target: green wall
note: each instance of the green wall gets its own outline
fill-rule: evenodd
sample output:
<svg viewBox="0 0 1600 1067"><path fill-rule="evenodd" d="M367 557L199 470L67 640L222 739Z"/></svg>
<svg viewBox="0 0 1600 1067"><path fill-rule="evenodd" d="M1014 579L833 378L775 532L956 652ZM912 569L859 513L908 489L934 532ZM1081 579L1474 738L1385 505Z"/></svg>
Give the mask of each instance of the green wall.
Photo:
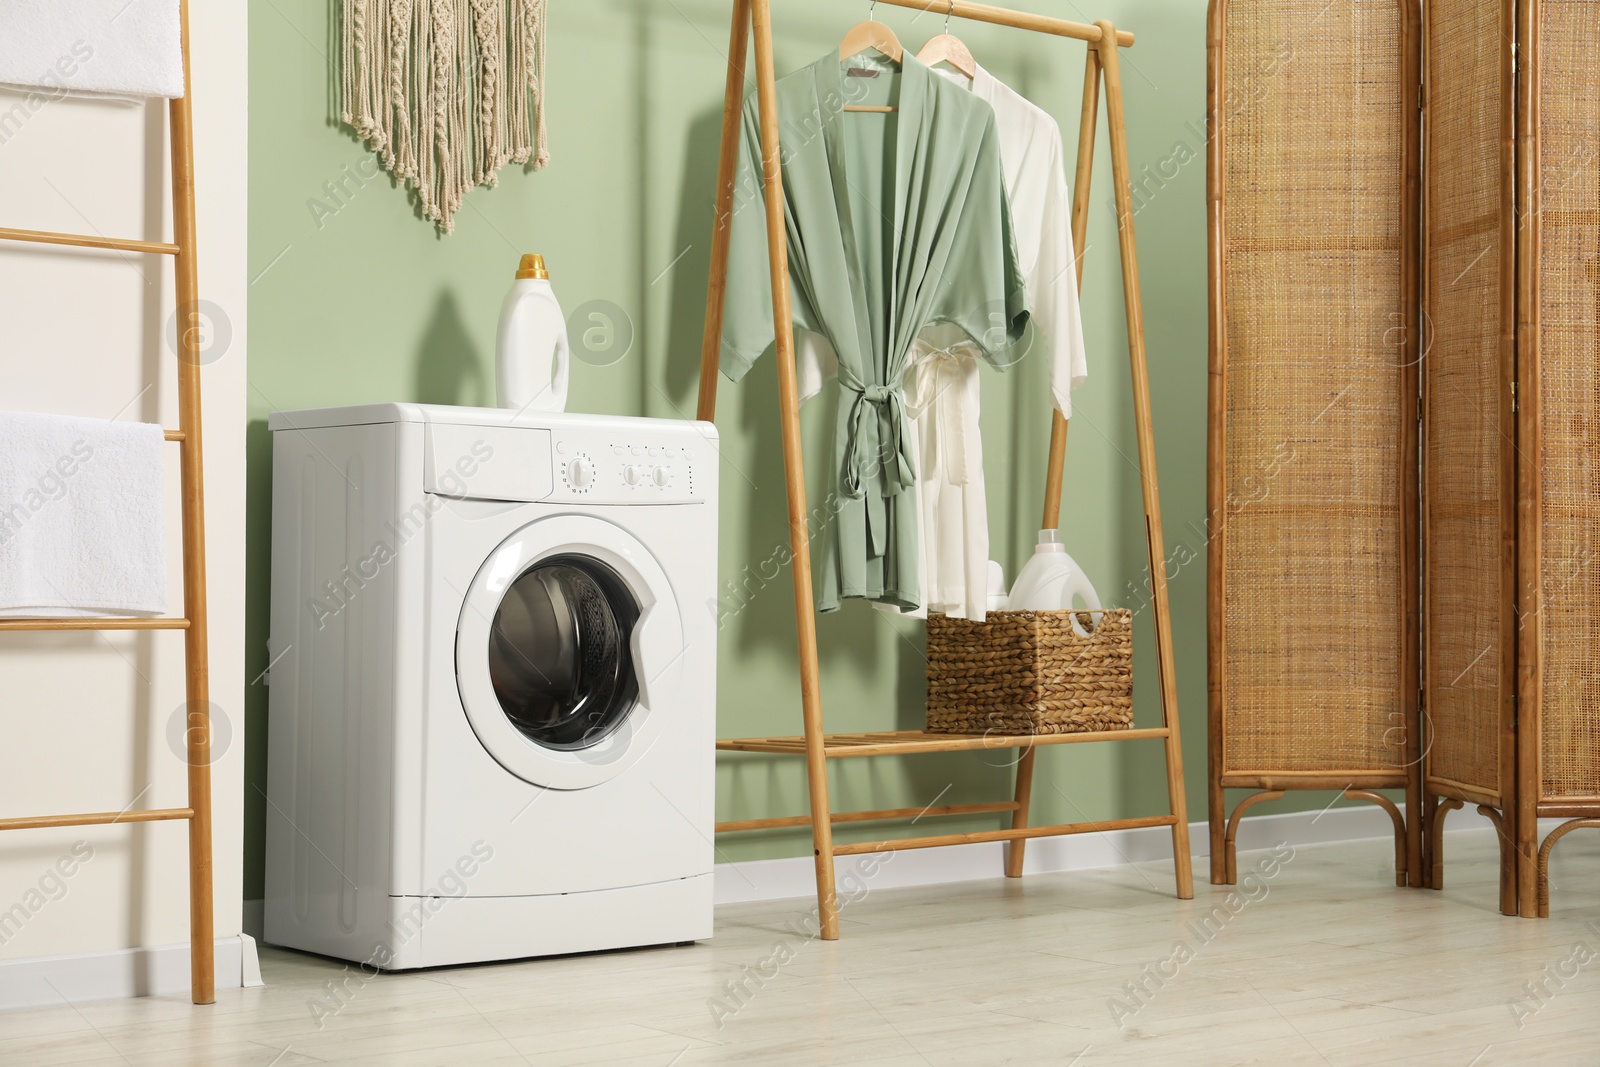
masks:
<svg viewBox="0 0 1600 1067"><path fill-rule="evenodd" d="M727 0L553 0L549 46L551 167L540 173L506 170L498 187L471 192L451 238L439 238L385 174L369 180L371 157L337 121L328 56L336 54L331 0L257 0L251 3L249 678L267 666L271 455L265 421L271 410L395 400L468 405L492 403L495 318L519 252L542 251L566 309L605 300L634 341L619 361L575 364L570 409L632 415L693 416L730 7ZM1204 192L1204 4L1194 0L1105 0L1091 17L1110 17L1139 35L1123 62L1131 156L1141 205L1137 221L1168 552L1180 566L1170 587L1192 819L1205 816L1204 499L1206 356ZM1146 577L1108 150L1102 126L1083 285L1092 377L1075 399L1065 492L1067 544L1110 602ZM720 560L724 580L757 572L786 539L774 363L769 358L738 387L723 381L719 417L723 446ZM920 727L924 664L920 628L853 603L820 621L825 714L831 730ZM1031 548L1040 510L1049 419L1045 367L1030 364L984 378L984 428L993 550L1012 576ZM758 590L724 628L720 651L718 726L721 736L798 733L800 716L788 572ZM1062 821L1161 812L1166 799L1160 745L1144 743L1047 749L1041 754L1036 819ZM1010 790L1009 752L847 762L832 769L836 807L889 807L997 798ZM1001 28L962 25L958 30L984 65L1060 117L1069 149L1075 143L1084 46ZM753 755L723 758L718 773L719 818L793 814L806 810L800 761ZM821 56L865 10L861 0L775 0L780 73ZM246 897L261 896L265 816L265 688L249 686ZM807 834L796 831L720 838L721 861L807 854ZM1157 717L1150 611L1137 616L1138 722ZM880 6L879 13L913 49L942 28L939 18ZM803 413L811 446L826 438L827 401ZM1032 0L1018 7L1081 18L1075 5ZM976 819L939 821L953 831L997 825ZM812 493L821 492L824 466L813 448Z"/></svg>

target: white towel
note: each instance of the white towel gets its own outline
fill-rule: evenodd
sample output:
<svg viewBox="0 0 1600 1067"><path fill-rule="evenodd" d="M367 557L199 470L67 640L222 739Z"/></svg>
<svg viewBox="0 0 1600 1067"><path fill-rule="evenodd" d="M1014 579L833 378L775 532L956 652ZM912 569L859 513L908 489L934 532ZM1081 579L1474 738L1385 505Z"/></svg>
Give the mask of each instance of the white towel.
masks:
<svg viewBox="0 0 1600 1067"><path fill-rule="evenodd" d="M179 0L0 0L0 82L47 91L49 95L92 93L174 98L184 96Z"/></svg>
<svg viewBox="0 0 1600 1067"><path fill-rule="evenodd" d="M167 604L163 472L163 428L155 425L8 412L0 414L0 616L148 615L165 613Z"/></svg>

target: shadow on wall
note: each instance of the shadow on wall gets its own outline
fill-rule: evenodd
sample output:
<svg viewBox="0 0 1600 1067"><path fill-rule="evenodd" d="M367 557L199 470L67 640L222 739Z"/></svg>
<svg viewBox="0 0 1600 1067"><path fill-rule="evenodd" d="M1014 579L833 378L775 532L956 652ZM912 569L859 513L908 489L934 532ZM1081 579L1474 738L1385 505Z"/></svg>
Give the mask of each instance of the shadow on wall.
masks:
<svg viewBox="0 0 1600 1067"><path fill-rule="evenodd" d="M715 190L720 148L721 108L709 108L694 118L688 130L680 188L674 248L686 251L672 269L669 322L666 353L665 386L669 396L687 415L694 412L699 376L699 358L703 343L715 203Z"/></svg>
<svg viewBox="0 0 1600 1067"><path fill-rule="evenodd" d="M494 406L495 400L492 385L485 370L485 363L473 341L455 294L445 289L436 299L434 309L417 346L415 388L413 394L418 403L466 406Z"/></svg>

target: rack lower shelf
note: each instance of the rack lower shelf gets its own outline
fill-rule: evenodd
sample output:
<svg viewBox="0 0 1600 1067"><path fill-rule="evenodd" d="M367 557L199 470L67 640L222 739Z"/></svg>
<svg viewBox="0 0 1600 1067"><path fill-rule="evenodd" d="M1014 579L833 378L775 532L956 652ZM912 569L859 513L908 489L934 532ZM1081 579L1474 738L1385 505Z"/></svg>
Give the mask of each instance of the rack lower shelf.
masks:
<svg viewBox="0 0 1600 1067"><path fill-rule="evenodd" d="M1015 735L931 733L921 730L827 734L823 738L824 755L828 758L1018 748L1077 743L1168 738L1168 728L1154 728L1055 734ZM805 756L806 742L803 736L719 739L716 744L717 750Z"/></svg>

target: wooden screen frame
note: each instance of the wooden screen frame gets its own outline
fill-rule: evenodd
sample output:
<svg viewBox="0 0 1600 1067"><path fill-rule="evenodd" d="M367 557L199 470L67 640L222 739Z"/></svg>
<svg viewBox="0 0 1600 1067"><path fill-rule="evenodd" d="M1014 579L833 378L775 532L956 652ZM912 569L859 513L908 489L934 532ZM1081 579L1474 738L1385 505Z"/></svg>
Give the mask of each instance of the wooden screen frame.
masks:
<svg viewBox="0 0 1600 1067"><path fill-rule="evenodd" d="M1516 430L1518 447L1516 556L1517 572L1518 659L1515 733L1517 776L1514 834L1517 910L1523 917L1549 917L1549 860L1554 845L1573 829L1600 827L1600 798L1547 794L1543 766L1544 675L1543 548L1543 484L1542 449L1546 432L1542 409L1541 280L1543 205L1540 192L1544 175L1540 138L1540 103L1542 99L1541 0L1521 0L1517 4L1516 26L1521 66L1516 102L1516 211L1525 224L1517 227L1516 266ZM1538 818L1567 819L1539 844Z"/></svg>
<svg viewBox="0 0 1600 1067"><path fill-rule="evenodd" d="M1494 728L1499 737L1499 790L1488 790L1433 774L1432 746L1443 728L1430 715L1426 695L1420 711L1426 744L1423 756L1423 801L1427 832L1424 844L1426 883L1435 890L1443 887L1443 830L1447 813L1471 803L1496 826L1501 846L1501 911L1507 914L1517 913L1517 861L1515 844L1522 819L1518 806L1517 681L1520 665L1517 622L1519 491L1518 447L1505 447L1500 453L1501 509L1498 559L1501 577L1498 720ZM1519 444L1515 403L1518 347L1518 278L1523 266L1517 234L1518 163L1514 55L1510 48L1503 50L1499 72L1503 107L1499 141L1501 197L1500 318L1496 350L1499 365L1498 430L1504 441ZM1417 547L1422 566L1424 613L1431 603L1430 568L1427 562L1430 474L1425 458L1422 466L1423 534ZM1427 56L1428 25L1425 13L1422 42L1424 47L1422 133L1425 146L1434 142L1431 61ZM1433 259L1426 228L1422 235L1422 308L1426 322L1434 321L1428 283ZM1518 15L1518 0L1500 0L1500 32L1506 41L1514 40ZM1442 674L1435 672L1430 630L1423 629L1423 686L1425 695ZM1432 438L1425 404L1422 430L1424 442ZM1427 213L1425 173L1423 211Z"/></svg>
<svg viewBox="0 0 1600 1067"><path fill-rule="evenodd" d="M1281 798L1287 790L1341 790L1346 797L1379 803L1390 814L1395 826L1397 884L1424 885L1420 723L1420 595L1409 596L1403 609L1401 667L1396 682L1400 712L1406 729L1406 766L1332 773L1287 767L1271 772L1231 772L1225 765L1225 695L1226 453L1227 299L1222 254L1226 215L1224 184L1226 123L1223 111L1227 98L1225 31L1228 0L1210 0L1207 24L1207 119L1209 136L1207 164L1208 291L1210 311L1207 488L1208 544L1208 775L1212 883L1229 885L1236 880L1235 840L1240 817L1254 804ZM1401 472L1400 564L1402 589L1418 589L1419 473L1417 467L1420 422L1408 416L1419 404L1417 360L1421 232L1421 140L1419 98L1421 78L1421 13L1419 0L1395 0L1400 13L1402 115L1417 116L1417 131L1403 146L1402 247L1414 250L1402 260L1400 304L1404 310L1405 356L1400 388L1400 453L1407 468ZM1259 791L1240 802L1229 818L1224 791L1232 787ZM1409 820L1392 801L1373 789L1404 789Z"/></svg>
<svg viewBox="0 0 1600 1067"><path fill-rule="evenodd" d="M1499 71L1504 107L1500 135L1501 223L1498 431L1516 447L1502 449L1499 565L1501 572L1499 697L1494 728L1499 737L1499 789L1489 790L1433 774L1431 751L1438 727L1419 698L1435 676L1429 637L1421 616L1433 600L1425 590L1406 613L1407 658L1402 674L1402 706L1413 725L1407 745L1426 739L1404 776L1362 776L1346 794L1383 803L1400 826L1399 812L1371 788L1405 788L1409 814L1397 855L1410 885L1443 886L1443 821L1448 812L1472 803L1497 826L1501 844L1501 912L1532 917L1549 915L1549 860L1554 844L1574 829L1600 826L1600 797L1550 795L1544 781L1545 652L1542 449L1546 439L1542 404L1540 316L1544 162L1540 142L1542 0L1500 0L1500 33L1515 45L1505 50ZM1226 282L1223 268L1225 125L1220 109L1227 98L1224 28L1228 0L1212 0L1208 20L1208 204L1210 332L1210 378L1207 501L1211 529L1208 564L1209 748L1212 882L1234 882L1234 839L1244 810L1294 789L1337 789L1351 777L1283 769L1281 773L1231 773L1224 764L1225 530L1226 470ZM1406 154L1405 246L1416 251L1402 269L1410 373L1402 389L1402 404L1418 405L1418 421L1403 420L1402 454L1412 463L1431 431L1423 419L1420 364L1426 356L1416 311L1433 311L1428 300L1429 245L1423 228L1421 153L1434 134L1422 59L1427 40L1419 0L1397 0L1402 10L1404 108L1419 114L1419 132ZM1412 546L1402 557L1403 580L1409 585L1429 579L1426 499L1429 471L1418 462L1401 525ZM1258 789L1226 816L1224 789ZM1540 841L1539 818L1567 819Z"/></svg>

